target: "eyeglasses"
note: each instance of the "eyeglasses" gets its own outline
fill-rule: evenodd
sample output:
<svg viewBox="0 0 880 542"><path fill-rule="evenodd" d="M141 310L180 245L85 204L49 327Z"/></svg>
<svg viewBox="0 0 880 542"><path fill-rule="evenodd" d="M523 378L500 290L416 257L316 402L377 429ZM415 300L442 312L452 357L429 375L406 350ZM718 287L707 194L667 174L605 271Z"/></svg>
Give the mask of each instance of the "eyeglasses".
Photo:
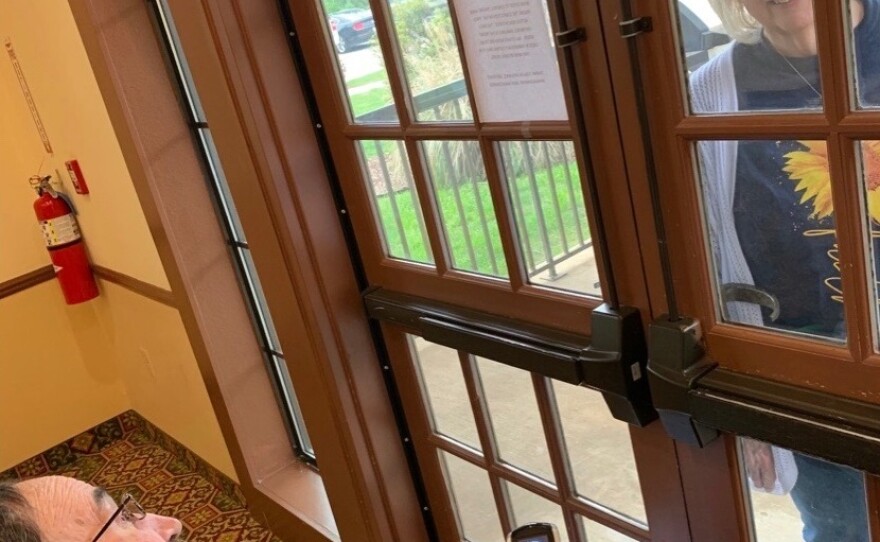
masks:
<svg viewBox="0 0 880 542"><path fill-rule="evenodd" d="M111 516L91 542L97 542L119 516L123 521L132 522L144 519L146 515L144 508L136 501L132 495L128 494L124 494L121 502L117 509Z"/></svg>

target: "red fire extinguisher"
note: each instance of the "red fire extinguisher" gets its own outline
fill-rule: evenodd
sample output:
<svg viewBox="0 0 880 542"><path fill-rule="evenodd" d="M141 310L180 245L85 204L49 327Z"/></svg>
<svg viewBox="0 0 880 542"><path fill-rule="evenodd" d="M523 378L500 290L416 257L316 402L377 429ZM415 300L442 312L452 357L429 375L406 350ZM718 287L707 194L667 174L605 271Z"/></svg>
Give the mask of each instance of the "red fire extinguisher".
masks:
<svg viewBox="0 0 880 542"><path fill-rule="evenodd" d="M90 300L100 295L88 261L81 233L71 206L64 196L55 191L50 184L51 176L41 177L31 177L31 184L36 189L38 197L33 206L41 228L53 265L67 304L75 304Z"/></svg>

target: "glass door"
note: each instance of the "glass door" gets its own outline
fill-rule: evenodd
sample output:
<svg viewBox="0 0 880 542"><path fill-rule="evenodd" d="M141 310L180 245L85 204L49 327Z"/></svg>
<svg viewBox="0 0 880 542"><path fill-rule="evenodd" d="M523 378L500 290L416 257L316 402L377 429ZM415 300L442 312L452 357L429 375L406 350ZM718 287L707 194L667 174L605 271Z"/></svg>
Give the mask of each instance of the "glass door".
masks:
<svg viewBox="0 0 880 542"><path fill-rule="evenodd" d="M706 354L698 361L680 366L679 375L691 374L678 405L668 396L654 398L671 432L683 437L688 421L694 441L710 441L719 428L728 446L729 471L741 480L738 537L751 540L862 541L877 539L875 486L871 429L861 421L874 417L878 401L877 336L875 153L880 133L876 109L880 104L877 38L880 27L880 4L873 0L823 2L808 0L675 0L650 3L634 2L625 9L652 20L654 31L640 36L637 42L645 103L670 256L668 272L676 301L675 314L700 323L691 334ZM656 381L675 388L669 372ZM602 2L609 11L622 9L613 2Z"/></svg>
<svg viewBox="0 0 880 542"><path fill-rule="evenodd" d="M568 540L741 540L868 541L879 526L873 472L880 472L880 401L875 244L880 68L875 70L880 7L877 0L694 0L573 2L565 0L317 0L288 3L297 22L315 30L301 36L335 166L371 290L366 296L371 315L380 320L390 360L386 368L398 387L440 540L497 540L518 524L550 520ZM652 399L663 424L651 423L637 392L642 392L650 368ZM650 333L606 336L607 329L628 329L624 312ZM647 336L652 359L648 368L637 344Z"/></svg>
<svg viewBox="0 0 880 542"><path fill-rule="evenodd" d="M287 3L298 28L313 29L299 34L334 163L372 293L366 296L372 315L381 321L390 362L384 369L393 375L401 397L439 540L495 541L520 524L538 521L554 522L566 541L689 540L677 447L656 423L643 427L628 426L614 416L645 426L655 415L647 398L643 329L653 312L643 265L598 5L564 5L543 0L312 0ZM632 339L601 347L597 326L625 330ZM586 378L582 358L610 362L593 365ZM589 380L593 389L574 385Z"/></svg>

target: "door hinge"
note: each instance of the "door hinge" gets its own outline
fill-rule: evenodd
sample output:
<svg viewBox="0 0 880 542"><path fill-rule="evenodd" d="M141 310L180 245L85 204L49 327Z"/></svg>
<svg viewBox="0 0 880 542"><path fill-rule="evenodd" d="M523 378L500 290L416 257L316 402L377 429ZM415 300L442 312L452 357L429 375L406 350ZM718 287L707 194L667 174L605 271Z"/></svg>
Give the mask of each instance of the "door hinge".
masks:
<svg viewBox="0 0 880 542"><path fill-rule="evenodd" d="M619 23L621 35L622 38L631 38L643 33L650 32L653 30L653 25L651 17L638 17Z"/></svg>
<svg viewBox="0 0 880 542"><path fill-rule="evenodd" d="M586 30L582 27L578 27L559 32L555 34L556 44L558 48L564 48L569 47L586 40Z"/></svg>

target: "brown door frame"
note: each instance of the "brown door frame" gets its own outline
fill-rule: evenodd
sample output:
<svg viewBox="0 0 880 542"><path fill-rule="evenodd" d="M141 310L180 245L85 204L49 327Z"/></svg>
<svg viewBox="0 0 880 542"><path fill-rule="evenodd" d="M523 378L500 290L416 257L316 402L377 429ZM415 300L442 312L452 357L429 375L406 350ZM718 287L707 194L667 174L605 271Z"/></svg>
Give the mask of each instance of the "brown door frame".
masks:
<svg viewBox="0 0 880 542"><path fill-rule="evenodd" d="M681 312L701 320L709 358L732 370L764 378L817 389L874 403L878 402L877 359L871 327L874 295L866 279L866 247L862 234L864 226L855 140L880 138L877 112L854 112L847 87L848 54L844 45L848 32L842 2L814 2L825 105L824 112L800 114L764 114L744 116L688 116L687 94L675 30L678 26L671 2L638 3L635 15L651 17L654 31L638 37L639 67L650 86L646 91L648 117L672 264L673 277ZM697 139L746 139L751 138L797 139L827 139L833 180L833 197L841 256L843 289L848 292L845 314L848 331L848 345L840 347L720 322L715 304L700 205L699 185L691 145ZM703 452L678 444L693 540L747 540L751 532L734 437L726 434ZM632 83L624 52L620 50L617 91L623 112L632 108ZM867 477L869 515L872 532L877 533L876 478ZM601 0L603 11L621 13L620 0ZM636 179L642 186L634 192L647 194L650 189L643 176ZM659 280L652 280L651 291L663 291ZM633 134L629 149L635 152L639 144Z"/></svg>
<svg viewBox="0 0 880 542"><path fill-rule="evenodd" d="M816 2L817 33L825 111L805 113L767 113L751 115L689 115L686 91L675 34L663 30L677 28L676 16L665 2L641 5L638 14L652 17L655 31L639 37L642 71L652 84L648 105L663 206L670 235L669 245L682 312L702 321L709 357L731 370L875 403L880 402L880 389L876 387L880 357L875 352L875 340L872 328L875 295L869 285L865 263L869 260L863 234L865 219L861 206L861 182L855 142L860 139L880 139L877 112L855 110L850 101L847 70L848 63L846 22L841 2ZM722 322L716 307L711 268L704 247L708 246L700 208L699 186L691 145L699 139L827 139L843 289L847 292L845 308L848 342L842 346Z"/></svg>
<svg viewBox="0 0 880 542"><path fill-rule="evenodd" d="M638 188L625 182L626 190L620 188L625 179L644 174L644 161L623 159L634 149L635 157L643 157L641 146L631 142L639 136L629 133L628 148L621 147L625 137L618 131L639 117L634 109L627 110L627 118L619 120L615 114L617 99L612 83L620 84L611 74L620 70L609 65L604 40L610 29L603 26L597 4L570 2L566 7L570 25L586 27L588 41L576 48L575 57L579 80L590 82L579 98L589 114L587 120L591 133L604 135L593 142L594 163L599 190L597 196L607 223L613 270L618 282L622 303L639 307L647 324L653 313L651 300L659 313L665 309L662 286L653 288L653 297L649 300L644 268L657 271L659 266L651 221L634 221L635 209L650 211L650 202ZM646 485L645 498L654 540L691 540L687 525L682 484L702 484L711 470L703 453L686 466L689 470L677 477L678 463L682 456L657 423L647 428L631 430L641 480ZM319 105L334 157L344 156L338 166L358 182L349 181L348 192L363 191L359 175L360 165L350 138L359 137L405 137L408 130L416 137L468 137L470 131L442 126L407 126L405 120L403 128L370 129L349 124L345 97L330 50L330 37L319 31L301 36L304 46L311 52L306 59L318 96ZM393 73L401 74L400 61L395 55L390 29L380 24L377 33L390 61L388 67L400 119L406 119L406 92ZM295 17L323 29L322 16L316 2L289 2ZM371 280L395 290L424 295L422 290L382 277L381 262L375 262ZM406 407L409 412L420 412L421 403L410 389L414 382L410 375L402 377ZM719 444L711 453L726 466L728 460L725 444ZM425 472L430 485L443 482L438 470L432 467ZM423 423L412 421L415 437L430 438ZM450 533L450 517L438 517L441 533ZM725 467L720 478L715 471L712 477L734 489ZM386 336L399 360L404 354L399 342ZM448 504L441 499L433 510L448 514ZM373 1L373 11L388 14L383 2ZM362 231L372 231L372 219L361 218ZM366 250L377 250L376 238L368 240ZM421 462L435 463L436 459L421 452ZM644 249L653 256L644 259L638 254ZM587 194L592 211L596 202ZM552 137L552 127L547 126L545 134ZM579 332L589 332L580 323ZM454 296L445 301L461 301ZM690 458L685 450L685 463ZM398 369L404 376L407 369Z"/></svg>

